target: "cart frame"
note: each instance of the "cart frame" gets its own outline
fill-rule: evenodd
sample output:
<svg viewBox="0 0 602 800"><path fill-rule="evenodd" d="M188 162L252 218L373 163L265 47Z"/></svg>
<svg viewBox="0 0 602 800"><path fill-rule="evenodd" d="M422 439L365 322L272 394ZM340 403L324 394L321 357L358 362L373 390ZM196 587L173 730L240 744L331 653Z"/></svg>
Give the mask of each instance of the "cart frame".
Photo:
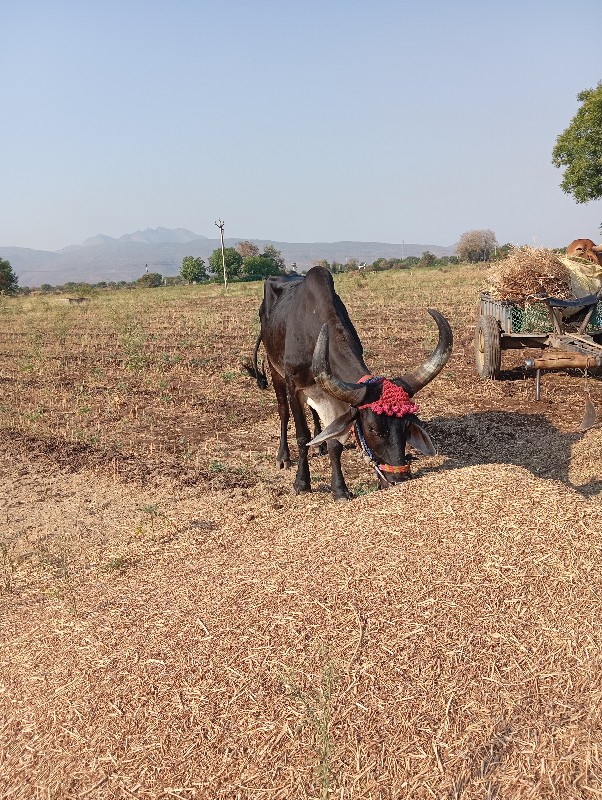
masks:
<svg viewBox="0 0 602 800"><path fill-rule="evenodd" d="M527 370L535 370L536 390L536 400L540 399L541 370L558 370L574 368L593 369L602 367L602 289L596 294L574 300L564 300L540 294L532 298L534 305L542 312L540 329L528 330L517 330L516 318L526 314L524 307L510 301L493 299L486 291L480 294L475 327L475 361L478 374L483 378L497 379L501 372L501 355L504 350L533 348L552 351L543 357L526 359L524 365Z"/></svg>

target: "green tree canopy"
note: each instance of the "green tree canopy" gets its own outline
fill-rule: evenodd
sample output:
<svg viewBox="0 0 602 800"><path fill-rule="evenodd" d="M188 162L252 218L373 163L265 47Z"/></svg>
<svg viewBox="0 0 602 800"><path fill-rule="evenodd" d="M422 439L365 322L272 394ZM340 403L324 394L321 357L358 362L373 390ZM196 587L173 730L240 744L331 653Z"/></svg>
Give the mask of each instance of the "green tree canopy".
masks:
<svg viewBox="0 0 602 800"><path fill-rule="evenodd" d="M278 250L275 246L267 244L264 248L263 255L266 259L270 260L274 267L278 268L279 272L285 273L286 269L285 261L280 250Z"/></svg>
<svg viewBox="0 0 602 800"><path fill-rule="evenodd" d="M434 266L437 262L437 258L434 254L427 250L422 253L419 263L421 267L430 267Z"/></svg>
<svg viewBox="0 0 602 800"><path fill-rule="evenodd" d="M241 274L248 280L255 280L264 279L271 275L285 274L286 270L285 266L285 262L280 251L272 245L266 245L263 253L259 254L259 249L253 244L249 242L240 242L236 251L240 253L244 252Z"/></svg>
<svg viewBox="0 0 602 800"><path fill-rule="evenodd" d="M242 256L238 253L236 249L232 247L224 248L224 258L226 269L226 273L228 280L241 274L243 261ZM211 270L219 279L223 278L222 251L218 248L212 252L209 258L209 263Z"/></svg>
<svg viewBox="0 0 602 800"><path fill-rule="evenodd" d="M10 262L7 260L0 258L0 294L13 295L17 293L18 289L18 280L12 269Z"/></svg>
<svg viewBox="0 0 602 800"><path fill-rule="evenodd" d="M582 91L576 96L582 105L565 131L558 136L552 155L552 163L557 167L566 169L560 186L565 193L572 194L577 203L585 203L602 197L602 80L596 88Z"/></svg>
<svg viewBox="0 0 602 800"><path fill-rule="evenodd" d="M146 273L137 279L136 283L140 286L149 288L153 288L161 286L163 282L163 277L160 273L151 272L150 273Z"/></svg>
<svg viewBox="0 0 602 800"><path fill-rule="evenodd" d="M247 257L244 262L244 277L250 280L256 280L263 279L271 275L277 275L282 273L279 267L269 258L263 254Z"/></svg>
<svg viewBox="0 0 602 800"><path fill-rule="evenodd" d="M181 277L189 283L195 283L200 282L208 278L206 267L204 260L199 257L187 256L182 259Z"/></svg>
<svg viewBox="0 0 602 800"><path fill-rule="evenodd" d="M87 283L83 282L68 281L64 284L62 288L63 291L66 292L79 295L91 295L93 292L93 286Z"/></svg>

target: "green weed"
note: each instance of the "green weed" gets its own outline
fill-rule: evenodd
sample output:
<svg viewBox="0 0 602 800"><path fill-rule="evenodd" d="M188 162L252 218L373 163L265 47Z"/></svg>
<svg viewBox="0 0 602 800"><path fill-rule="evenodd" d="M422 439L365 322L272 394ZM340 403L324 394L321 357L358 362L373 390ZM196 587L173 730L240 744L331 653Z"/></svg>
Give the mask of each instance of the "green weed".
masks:
<svg viewBox="0 0 602 800"><path fill-rule="evenodd" d="M327 648L324 654L324 660L318 686L314 689L305 689L292 671L285 679L285 687L288 694L302 705L304 710L304 715L297 727L297 732L306 727L311 730L315 748L317 760L315 771L320 793L320 800L327 800L331 797L332 777L332 768L331 764L334 747L330 728L332 716L332 708L335 689L340 676Z"/></svg>
<svg viewBox="0 0 602 800"><path fill-rule="evenodd" d="M123 572L127 567L131 565L131 560L124 556L119 556L111 558L104 564L99 567L99 570L103 572Z"/></svg>

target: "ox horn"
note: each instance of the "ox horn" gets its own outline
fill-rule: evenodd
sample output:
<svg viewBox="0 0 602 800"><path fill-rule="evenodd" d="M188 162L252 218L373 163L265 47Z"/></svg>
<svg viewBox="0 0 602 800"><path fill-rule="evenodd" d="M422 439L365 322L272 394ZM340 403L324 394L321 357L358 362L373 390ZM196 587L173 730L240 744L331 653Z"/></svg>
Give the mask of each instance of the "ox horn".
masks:
<svg viewBox="0 0 602 800"><path fill-rule="evenodd" d="M592 250L593 252L600 253L602 252L602 244L593 247Z"/></svg>
<svg viewBox="0 0 602 800"><path fill-rule="evenodd" d="M408 374L393 381L408 392L412 396L434 379L446 364L452 352L453 338L451 327L443 315L435 309L428 309L428 312L436 322L439 330L439 340L437 345L426 361L420 366Z"/></svg>
<svg viewBox="0 0 602 800"><path fill-rule="evenodd" d="M365 398L368 386L364 384L347 383L335 377L332 373L329 358L329 332L328 325L324 324L321 329L315 346L312 364L312 370L316 381L323 390L334 397L353 406L361 405Z"/></svg>

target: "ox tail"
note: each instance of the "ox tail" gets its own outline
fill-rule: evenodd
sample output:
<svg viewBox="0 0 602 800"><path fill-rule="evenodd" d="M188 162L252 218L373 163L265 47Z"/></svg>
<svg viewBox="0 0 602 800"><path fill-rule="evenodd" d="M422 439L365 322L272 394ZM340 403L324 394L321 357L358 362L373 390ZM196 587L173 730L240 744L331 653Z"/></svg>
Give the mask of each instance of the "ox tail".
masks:
<svg viewBox="0 0 602 800"><path fill-rule="evenodd" d="M258 361L258 353L261 342L261 333L257 338L253 352L252 360L248 359L241 364L243 370L256 380L259 388L262 389L267 389L268 385L267 376L265 370L264 361L262 361L261 368L259 368Z"/></svg>

